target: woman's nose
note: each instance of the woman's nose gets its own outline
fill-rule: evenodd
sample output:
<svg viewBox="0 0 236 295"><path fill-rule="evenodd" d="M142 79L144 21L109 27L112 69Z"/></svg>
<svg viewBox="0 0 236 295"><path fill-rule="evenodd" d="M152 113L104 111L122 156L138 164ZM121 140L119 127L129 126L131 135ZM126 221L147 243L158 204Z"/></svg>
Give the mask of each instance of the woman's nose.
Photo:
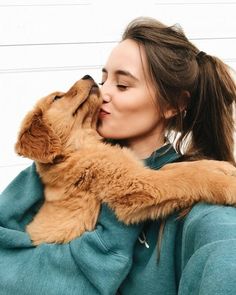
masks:
<svg viewBox="0 0 236 295"><path fill-rule="evenodd" d="M107 103L111 101L111 96L108 94L102 94L102 98L104 103Z"/></svg>
<svg viewBox="0 0 236 295"><path fill-rule="evenodd" d="M105 83L101 86L100 91L101 89L101 95L104 103L110 102L111 101L111 97L112 97L110 92L109 89L108 85Z"/></svg>

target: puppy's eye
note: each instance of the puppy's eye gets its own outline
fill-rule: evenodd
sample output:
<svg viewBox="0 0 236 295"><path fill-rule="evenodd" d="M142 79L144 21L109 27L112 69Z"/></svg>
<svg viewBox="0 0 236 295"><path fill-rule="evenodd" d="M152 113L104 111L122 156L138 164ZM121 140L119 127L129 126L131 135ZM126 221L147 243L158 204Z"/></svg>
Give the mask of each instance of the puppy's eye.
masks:
<svg viewBox="0 0 236 295"><path fill-rule="evenodd" d="M55 95L55 98L54 96L53 101L60 99L64 96L62 95Z"/></svg>

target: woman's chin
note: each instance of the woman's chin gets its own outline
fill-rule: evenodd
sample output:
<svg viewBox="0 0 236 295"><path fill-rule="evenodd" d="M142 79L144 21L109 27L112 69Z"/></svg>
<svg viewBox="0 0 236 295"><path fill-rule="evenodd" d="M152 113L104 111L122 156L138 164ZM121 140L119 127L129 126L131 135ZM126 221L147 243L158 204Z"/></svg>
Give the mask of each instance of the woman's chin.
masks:
<svg viewBox="0 0 236 295"><path fill-rule="evenodd" d="M106 129L105 131L101 124L98 124L97 129L98 134L102 137L106 139L111 137L109 137L109 132L106 132Z"/></svg>

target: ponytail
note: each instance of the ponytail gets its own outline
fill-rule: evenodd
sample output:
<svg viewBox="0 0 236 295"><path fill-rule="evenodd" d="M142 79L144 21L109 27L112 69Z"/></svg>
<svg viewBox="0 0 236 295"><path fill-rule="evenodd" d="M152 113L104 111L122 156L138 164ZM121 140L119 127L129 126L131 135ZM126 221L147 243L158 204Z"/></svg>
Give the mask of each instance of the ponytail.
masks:
<svg viewBox="0 0 236 295"><path fill-rule="evenodd" d="M199 69L197 80L191 96L191 100L187 110L186 117L184 121L184 129L191 129L192 139L191 150L199 155L218 160L224 160L235 164L234 153L234 122L233 113L236 100L236 86L231 76L230 75L228 66L219 59L201 52L196 57Z"/></svg>

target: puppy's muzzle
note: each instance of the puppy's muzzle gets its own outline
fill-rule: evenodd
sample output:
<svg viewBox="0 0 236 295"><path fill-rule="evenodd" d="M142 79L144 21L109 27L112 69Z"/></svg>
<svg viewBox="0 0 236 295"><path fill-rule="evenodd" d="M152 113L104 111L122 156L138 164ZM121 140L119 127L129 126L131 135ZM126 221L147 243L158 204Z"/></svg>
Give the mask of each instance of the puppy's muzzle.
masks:
<svg viewBox="0 0 236 295"><path fill-rule="evenodd" d="M95 83L93 78L89 75L84 75L86 76L82 77L82 80L92 80L94 83L92 86L89 94L97 94L98 96L99 92L99 88L97 84Z"/></svg>
<svg viewBox="0 0 236 295"><path fill-rule="evenodd" d="M96 83L91 87L90 94L95 94L99 95L99 88L97 84Z"/></svg>
<svg viewBox="0 0 236 295"><path fill-rule="evenodd" d="M82 77L82 80L89 80L87 79L93 80L93 78L89 75L84 75L86 76Z"/></svg>

